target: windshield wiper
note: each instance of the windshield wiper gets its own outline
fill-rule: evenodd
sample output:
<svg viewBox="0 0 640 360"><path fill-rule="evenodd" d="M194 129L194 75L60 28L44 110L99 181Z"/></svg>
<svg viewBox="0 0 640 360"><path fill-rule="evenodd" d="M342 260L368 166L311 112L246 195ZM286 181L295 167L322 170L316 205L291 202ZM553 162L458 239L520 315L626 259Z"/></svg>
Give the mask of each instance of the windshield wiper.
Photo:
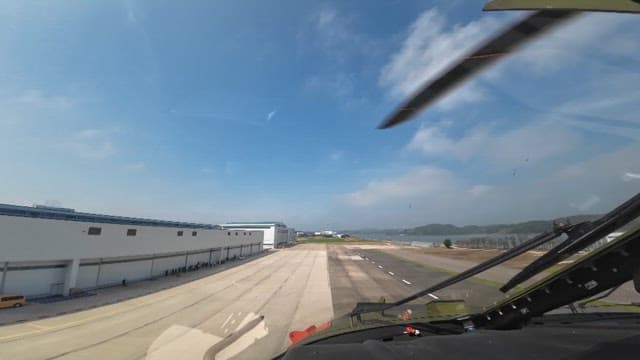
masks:
<svg viewBox="0 0 640 360"><path fill-rule="evenodd" d="M406 303L462 281L542 245L566 233L568 238L541 257L530 264L500 289L504 293L543 270L581 250L631 221L640 215L640 192L633 197L607 214L592 222L584 222L573 225L569 224L554 224L553 230L544 232L497 256L421 291L393 303L358 303L349 315L354 316L368 312L383 311Z"/></svg>
<svg viewBox="0 0 640 360"><path fill-rule="evenodd" d="M571 233L580 227L585 223L580 223L575 225L565 224L555 224L554 229L540 234L507 251L443 281L410 296L393 303L358 303L349 315L353 316L364 313L378 311L383 311L390 308L401 305L436 291L457 283L509 260L552 240L558 237L564 233Z"/></svg>
<svg viewBox="0 0 640 360"><path fill-rule="evenodd" d="M579 307L583 309L585 308L587 304L606 298L609 296L618 289L621 285L620 285L613 287L606 291L605 293L595 297L590 298L584 301L577 303Z"/></svg>
<svg viewBox="0 0 640 360"><path fill-rule="evenodd" d="M405 324L415 328L422 331L429 332L436 334L450 334L457 335L462 334L466 331L460 326L460 328L453 328L436 325L430 323L424 322L419 322L417 323L411 323Z"/></svg>
<svg viewBox="0 0 640 360"><path fill-rule="evenodd" d="M628 223L640 215L640 192L624 203L597 220L585 223L573 232L569 231L567 239L553 248L544 255L534 261L527 266L506 283L500 290L506 292L551 266L569 257L582 250Z"/></svg>

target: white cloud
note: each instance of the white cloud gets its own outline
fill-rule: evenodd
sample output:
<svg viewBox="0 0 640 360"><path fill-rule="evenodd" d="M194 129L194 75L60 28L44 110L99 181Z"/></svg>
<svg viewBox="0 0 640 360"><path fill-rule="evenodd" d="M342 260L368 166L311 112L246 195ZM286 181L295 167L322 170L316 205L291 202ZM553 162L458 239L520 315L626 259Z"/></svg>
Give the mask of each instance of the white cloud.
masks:
<svg viewBox="0 0 640 360"><path fill-rule="evenodd" d="M575 208L581 212L585 212L590 210L601 201L600 197L594 194L590 194L581 202L577 204L573 203L570 204L570 206Z"/></svg>
<svg viewBox="0 0 640 360"><path fill-rule="evenodd" d="M613 121L613 119L609 124L605 121L586 121L580 118L581 117L557 115L552 118L559 122L595 133L612 135L623 138L627 138L636 141L640 141L640 127L634 126L622 125Z"/></svg>
<svg viewBox="0 0 640 360"><path fill-rule="evenodd" d="M352 97L355 90L355 75L353 74L337 73L336 75L323 77L318 75L312 75L305 80L305 88L314 91L324 91L338 98Z"/></svg>
<svg viewBox="0 0 640 360"><path fill-rule="evenodd" d="M478 44L483 39L492 34L503 22L492 16L484 16L479 19L466 24L449 25L444 15L433 9L423 12L410 27L407 35L399 52L392 56L391 60L382 70L379 80L380 84L388 89L391 96L399 98L403 98L415 92L426 81L437 75L458 58ZM485 95L479 87L468 84L448 96L440 105L447 108L463 103L475 102L484 99Z"/></svg>
<svg viewBox="0 0 640 360"><path fill-rule="evenodd" d="M329 155L329 159L334 162L338 161L342 159L344 155L344 151L338 150L333 150L335 151L331 151Z"/></svg>
<svg viewBox="0 0 640 360"><path fill-rule="evenodd" d="M352 206L361 207L380 204L390 200L407 199L418 195L423 196L430 193L439 192L451 186L451 174L445 170L433 167L422 167L413 170L408 173L397 178L381 180L374 180L370 182L362 189L345 195L344 200Z"/></svg>
<svg viewBox="0 0 640 360"><path fill-rule="evenodd" d="M359 30L359 17L353 13L348 13L330 4L324 4L316 11L312 15L299 35L300 43L300 52L317 60L318 53L328 61L326 65L315 66L312 73L308 74L304 84L304 90L318 92L336 99L339 104L347 108L352 108L368 105L368 97L365 89L361 89L357 86L361 81L361 77L369 77L368 73L378 66L377 60L385 47L385 39L371 36L365 32ZM357 70L352 66L353 62L359 64Z"/></svg>
<svg viewBox="0 0 640 360"><path fill-rule="evenodd" d="M352 57L375 51L372 40L358 32L355 27L355 18L339 11L334 7L326 4L311 16L311 24L312 30L309 36L305 36L304 46L310 45L322 50L326 56L334 62L343 62Z"/></svg>
<svg viewBox="0 0 640 360"><path fill-rule="evenodd" d="M344 20L338 17L338 14L335 8L327 7L323 7L314 17L314 24L318 31L331 35L331 37L338 38L344 36L344 32L339 30L344 30Z"/></svg>
<svg viewBox="0 0 640 360"><path fill-rule="evenodd" d="M270 112L266 115L266 121L268 122L276 115L277 111L275 110L274 110Z"/></svg>
<svg viewBox="0 0 640 360"><path fill-rule="evenodd" d="M360 93L357 88L358 78L356 74L352 73L347 73L340 72L324 76L318 75L311 75L305 80L304 87L306 91L319 93L334 98L342 107L350 109L369 105L369 99Z"/></svg>
<svg viewBox="0 0 640 360"><path fill-rule="evenodd" d="M140 162L135 162L137 163L132 163L125 165L125 169L129 171L141 171L146 169L146 165L144 163Z"/></svg>
<svg viewBox="0 0 640 360"><path fill-rule="evenodd" d="M621 56L637 55L640 47L640 39L633 34L634 24L640 24L638 17L630 14L596 13L582 15L573 21L535 40L515 55L513 61L521 63L528 70L546 71L555 70L568 66L575 66L578 61L584 61L591 62L598 58L595 54L607 54Z"/></svg>
<svg viewBox="0 0 640 360"><path fill-rule="evenodd" d="M99 129L83 129L85 130L76 131L78 132L74 133L74 137L81 139L86 139L88 140L93 139L97 139L105 137L108 133L107 131Z"/></svg>
<svg viewBox="0 0 640 360"><path fill-rule="evenodd" d="M584 86L584 95L579 97L573 97L557 106L552 112L557 121L563 121L568 124L591 131L606 133L629 138L640 141L640 92L637 85L640 81L640 75L634 69L618 69L612 73L604 71L593 76Z"/></svg>
<svg viewBox="0 0 640 360"><path fill-rule="evenodd" d="M585 74L600 73L602 69L595 70L590 66L596 64L601 67L602 56L640 60L640 37L636 36L634 31L640 27L640 18L634 15L608 14L587 14L579 17L575 20L535 40L503 61L498 63L500 67L485 72L483 77L493 83L502 78L505 71L534 72L547 76L560 69L579 66L584 69ZM431 9L422 13L410 27L400 49L382 69L379 79L380 85L387 89L392 98L404 98L416 92L422 84L438 75L458 59L508 23L512 16L494 17L485 14L480 18L464 24L450 24L446 17L435 9ZM478 102L489 97L490 92L476 81L471 80L444 97L437 103L437 107L443 110L449 110L459 105Z"/></svg>
<svg viewBox="0 0 640 360"><path fill-rule="evenodd" d="M488 181L478 184L446 170L430 167L418 167L397 176L389 176L369 182L359 190L343 196L344 209L338 209L333 216L347 228L369 227L394 228L432 223L475 224L503 223L541 219L548 219L580 213L604 213L639 192L636 180L640 179L640 174L628 171L630 164L636 163L640 147L635 143L622 149L599 155L582 162L566 162L542 173L537 173L532 177L517 178L512 181ZM620 174L632 174L630 179L621 178Z"/></svg>
<svg viewBox="0 0 640 360"><path fill-rule="evenodd" d="M8 98L4 100L5 104L27 105L27 106L45 109L51 109L62 110L70 108L75 103L72 99L68 97L56 95L48 95L37 89L31 89L23 92L16 96Z"/></svg>
<svg viewBox="0 0 640 360"><path fill-rule="evenodd" d="M124 0L123 3L127 18L128 22L133 24L137 24L138 21L134 10L133 5L130 0Z"/></svg>
<svg viewBox="0 0 640 360"><path fill-rule="evenodd" d="M579 142L579 136L568 129L539 122L534 122L519 128L506 131L501 131L495 127L480 127L472 129L463 136L457 139L447 136L440 126L421 126L407 146L409 150L416 151L426 156L433 157L448 157L465 161L475 158L479 158L490 161L494 164L499 163L509 164L538 161L564 153L575 147Z"/></svg>
<svg viewBox="0 0 640 360"><path fill-rule="evenodd" d="M474 197L478 197L482 196L486 194L493 189L493 187L488 185L474 185L469 189L469 193Z"/></svg>
<svg viewBox="0 0 640 360"><path fill-rule="evenodd" d="M492 122L477 123L482 111L456 116L451 124L422 125L405 149L423 155L422 160L444 165L451 171L430 167L419 167L396 176L384 175L369 175L371 180L359 189L343 196L346 211L336 211L335 217L348 227L397 227L439 222L465 224L507 222L550 218L580 213L598 213L607 211L637 192L640 173L636 167L640 141L640 97L637 84L640 80L633 66L640 58L640 37L636 36L640 17L616 14L598 14L584 16L526 46L484 77L482 82L471 83L455 91L450 102L440 101L439 108L445 110L457 104L478 102L486 96L482 90L495 91L508 115L521 117L508 123L502 118L488 118ZM434 9L420 15L409 30L400 49L380 72L379 83L394 98L405 97L448 66L465 51L481 41L482 35L489 35L500 26L501 18L483 28L479 26L486 18L454 26ZM495 176L494 169L515 169L519 176ZM488 113L501 115L501 107L492 103ZM548 91L539 92L540 85L549 86ZM508 124L504 129L497 124ZM524 162L536 163L529 167Z"/></svg>
<svg viewBox="0 0 640 360"><path fill-rule="evenodd" d="M224 167L224 173L229 176L234 175L240 171L241 169L241 165L239 162L233 161L226 161Z"/></svg>
<svg viewBox="0 0 640 360"><path fill-rule="evenodd" d="M640 175L639 173L625 172L622 176L622 180L625 181L640 180Z"/></svg>
<svg viewBox="0 0 640 360"><path fill-rule="evenodd" d="M116 153L115 147L110 137L111 131L99 129L83 129L72 134L72 138L68 143L69 146L74 153L79 156L88 159L97 160L109 158Z"/></svg>
<svg viewBox="0 0 640 360"><path fill-rule="evenodd" d="M595 91L587 96L569 101L561 105L557 110L562 112L577 113L604 116L611 116L611 111L617 109L627 112L631 106L638 110L640 101L640 90L631 88L626 88L621 82L617 82L614 86L609 87L604 91ZM631 74L632 78L640 81L640 76L637 74ZM630 119L640 122L640 118L637 115ZM603 83L601 80L600 85L600 89L602 89ZM608 78L603 82L609 83Z"/></svg>

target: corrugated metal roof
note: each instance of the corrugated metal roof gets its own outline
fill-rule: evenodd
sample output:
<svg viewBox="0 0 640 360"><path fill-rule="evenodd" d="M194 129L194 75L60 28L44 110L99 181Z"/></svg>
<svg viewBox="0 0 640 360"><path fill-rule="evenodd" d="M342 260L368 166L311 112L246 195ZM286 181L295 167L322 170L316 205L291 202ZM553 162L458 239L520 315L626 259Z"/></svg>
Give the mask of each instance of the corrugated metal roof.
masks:
<svg viewBox="0 0 640 360"><path fill-rule="evenodd" d="M33 207L5 204L0 204L0 215L23 217L40 218L58 220L103 223L146 226L155 226L184 228L215 229L220 228L218 225L160 220L119 216L77 212L70 209L58 209L47 207Z"/></svg>

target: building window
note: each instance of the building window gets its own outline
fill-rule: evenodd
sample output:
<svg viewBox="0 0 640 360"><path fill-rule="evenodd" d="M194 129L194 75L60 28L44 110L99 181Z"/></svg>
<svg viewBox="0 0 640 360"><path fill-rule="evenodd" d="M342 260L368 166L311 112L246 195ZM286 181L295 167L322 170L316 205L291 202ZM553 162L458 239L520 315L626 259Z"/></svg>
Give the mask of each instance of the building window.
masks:
<svg viewBox="0 0 640 360"><path fill-rule="evenodd" d="M183 231L177 231L177 236L179 237L183 236Z"/></svg>
<svg viewBox="0 0 640 360"><path fill-rule="evenodd" d="M243 235L246 236L247 234L248 233L244 232Z"/></svg>
<svg viewBox="0 0 640 360"><path fill-rule="evenodd" d="M235 232L235 236L238 236L238 232Z"/></svg>
<svg viewBox="0 0 640 360"><path fill-rule="evenodd" d="M197 236L197 231L192 231L192 236Z"/></svg>
<svg viewBox="0 0 640 360"><path fill-rule="evenodd" d="M250 231L249 233L250 237L252 234Z"/></svg>
<svg viewBox="0 0 640 360"><path fill-rule="evenodd" d="M89 227L88 231L88 235L101 235L101 228L99 227Z"/></svg>
<svg viewBox="0 0 640 360"><path fill-rule="evenodd" d="M129 236L136 236L137 232L137 230L135 229L127 229L127 231L126 235Z"/></svg>
<svg viewBox="0 0 640 360"><path fill-rule="evenodd" d="M231 232L228 232L228 236L231 236Z"/></svg>

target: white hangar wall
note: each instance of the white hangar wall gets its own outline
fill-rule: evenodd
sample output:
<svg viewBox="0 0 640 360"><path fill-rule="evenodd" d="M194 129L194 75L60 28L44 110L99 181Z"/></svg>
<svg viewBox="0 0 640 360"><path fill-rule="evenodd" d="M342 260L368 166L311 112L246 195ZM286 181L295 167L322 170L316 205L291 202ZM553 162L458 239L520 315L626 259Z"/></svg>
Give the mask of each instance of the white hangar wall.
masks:
<svg viewBox="0 0 640 360"><path fill-rule="evenodd" d="M0 215L0 293L16 293L30 296L68 294L72 291L120 284L122 280L133 281L164 275L173 271L198 265L207 266L242 256L255 255L263 250L263 231L257 231L233 233L215 228L134 225L13 216Z"/></svg>
<svg viewBox="0 0 640 360"><path fill-rule="evenodd" d="M35 218L4 216L0 216L0 261L32 261L56 259L115 257L191 251L220 247L247 245L262 240L262 231L231 233L216 229L189 229L173 227L143 226L82 222ZM89 228L100 228L100 235L88 235ZM136 236L126 236L129 229L135 230ZM182 231L182 236L177 235Z"/></svg>
<svg viewBox="0 0 640 360"><path fill-rule="evenodd" d="M293 244L298 240L295 234L295 229L289 228L282 222L231 222L219 225L223 228L227 230L232 234L244 234L245 232L262 231L264 234L263 248L267 249L278 248Z"/></svg>

